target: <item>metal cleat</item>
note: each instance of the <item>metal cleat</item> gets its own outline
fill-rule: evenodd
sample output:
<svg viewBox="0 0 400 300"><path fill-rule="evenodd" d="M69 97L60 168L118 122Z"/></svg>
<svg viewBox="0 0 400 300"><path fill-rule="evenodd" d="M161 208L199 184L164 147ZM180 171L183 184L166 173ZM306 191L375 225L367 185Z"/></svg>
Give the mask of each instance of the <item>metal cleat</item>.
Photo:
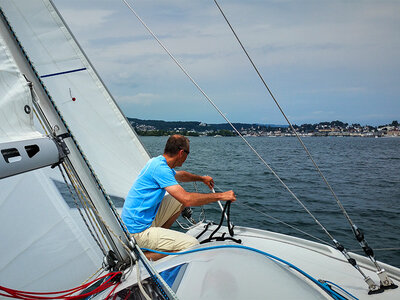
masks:
<svg viewBox="0 0 400 300"><path fill-rule="evenodd" d="M393 282L388 276L385 270L383 269L381 269L381 270L377 272L377 274L380 280L382 290L383 289L394 289L398 287L397 285L393 283Z"/></svg>
<svg viewBox="0 0 400 300"><path fill-rule="evenodd" d="M375 282L368 276L364 278L365 282L368 284L369 290L368 294L370 295L372 294L376 294L381 293L385 290L381 289L377 284L376 286Z"/></svg>

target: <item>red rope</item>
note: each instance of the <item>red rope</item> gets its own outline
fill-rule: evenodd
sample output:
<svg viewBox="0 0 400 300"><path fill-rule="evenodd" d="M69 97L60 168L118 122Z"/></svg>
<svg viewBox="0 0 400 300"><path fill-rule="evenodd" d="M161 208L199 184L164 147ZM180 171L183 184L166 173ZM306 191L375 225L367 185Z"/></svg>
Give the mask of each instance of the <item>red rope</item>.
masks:
<svg viewBox="0 0 400 300"><path fill-rule="evenodd" d="M36 300L40 299L45 300L57 299L72 300L85 298L101 292L105 290L114 285L116 286L112 290L108 295L106 299L108 299L113 293L119 284L111 281L119 275L123 273L119 272L113 272L107 274L92 281L75 288L67 290L56 292L31 292L15 290L0 286L0 295L6 297L27 300ZM92 291L83 294L72 296L71 295L78 292L83 290L102 279L106 278L109 277L109 278ZM5 292L7 294L1 293L1 292Z"/></svg>

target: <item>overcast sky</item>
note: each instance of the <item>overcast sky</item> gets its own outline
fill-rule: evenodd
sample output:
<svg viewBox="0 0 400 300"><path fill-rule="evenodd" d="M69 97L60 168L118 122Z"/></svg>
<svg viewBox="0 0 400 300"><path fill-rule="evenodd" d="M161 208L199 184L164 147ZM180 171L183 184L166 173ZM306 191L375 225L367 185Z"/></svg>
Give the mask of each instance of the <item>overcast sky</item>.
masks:
<svg viewBox="0 0 400 300"><path fill-rule="evenodd" d="M218 0L221 6L272 91L291 121L298 124L337 120L345 122L378 125L400 120L400 1L333 1L319 1ZM192 120L210 123L223 123L224 121L139 22L121 0L53 0L57 7L100 75L126 115L143 119L182 120ZM136 11L183 65L203 89L232 122L286 124L284 120L212 0L146 0L130 1Z"/></svg>

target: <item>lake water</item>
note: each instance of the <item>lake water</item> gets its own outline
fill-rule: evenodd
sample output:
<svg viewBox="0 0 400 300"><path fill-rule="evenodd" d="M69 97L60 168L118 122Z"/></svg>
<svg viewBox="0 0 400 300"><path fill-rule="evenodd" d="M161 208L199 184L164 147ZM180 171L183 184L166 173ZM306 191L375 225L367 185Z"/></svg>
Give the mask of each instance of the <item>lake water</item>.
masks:
<svg viewBox="0 0 400 300"><path fill-rule="evenodd" d="M310 137L303 140L354 223L364 231L366 240L375 251L376 258L400 268L400 190L400 138L349 138L327 137ZM209 175L213 177L217 188L224 191L234 189L238 200L231 206L231 219L234 224L273 231L309 239L311 238L265 215L269 215L304 231L329 243L329 238L241 139L237 137L191 137L190 154L182 169L201 175ZM248 141L330 233L349 250L361 253L360 248L352 233L349 223L340 210L334 198L296 138L286 137L249 137ZM162 154L167 137L140 137L151 156ZM207 220L219 221L220 211L217 203L205 206ZM210 192L202 183L197 185L200 192ZM183 185L189 191L195 190L191 182ZM197 219L200 211L196 207L193 213ZM265 214L252 210L243 204L249 205ZM395 250L382 250L386 248L398 248Z"/></svg>

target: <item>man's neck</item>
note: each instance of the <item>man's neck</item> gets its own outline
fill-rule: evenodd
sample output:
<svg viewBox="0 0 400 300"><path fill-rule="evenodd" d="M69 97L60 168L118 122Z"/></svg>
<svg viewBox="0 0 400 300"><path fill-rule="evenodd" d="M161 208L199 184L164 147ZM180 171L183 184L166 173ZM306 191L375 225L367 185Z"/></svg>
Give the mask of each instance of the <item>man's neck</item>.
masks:
<svg viewBox="0 0 400 300"><path fill-rule="evenodd" d="M168 166L172 169L176 167L177 165L177 156L174 156L172 157L166 154L163 154L163 156L166 160Z"/></svg>

